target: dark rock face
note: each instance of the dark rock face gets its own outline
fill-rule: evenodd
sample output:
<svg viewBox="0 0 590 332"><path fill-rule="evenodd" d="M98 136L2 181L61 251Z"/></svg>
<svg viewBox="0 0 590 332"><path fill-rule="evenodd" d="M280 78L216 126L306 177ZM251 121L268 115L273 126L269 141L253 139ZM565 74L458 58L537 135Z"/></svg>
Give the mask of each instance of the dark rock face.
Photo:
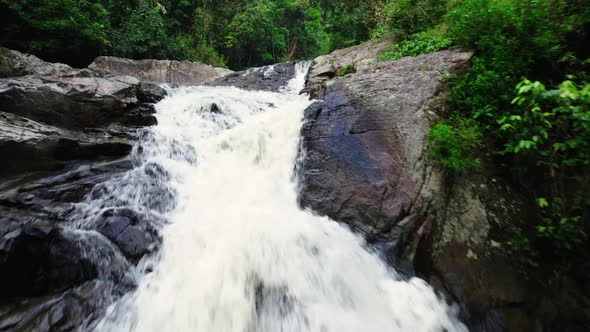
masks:
<svg viewBox="0 0 590 332"><path fill-rule="evenodd" d="M295 62L286 62L273 65L249 69L248 70L232 73L204 84L210 86L232 86L247 90L258 90L278 92L283 87L287 85L289 81L295 74Z"/></svg>
<svg viewBox="0 0 590 332"><path fill-rule="evenodd" d="M0 80L0 110L22 116L32 120L69 129L79 129L89 127L101 127L114 122L123 116L128 108L139 104L136 93L139 82L135 78L125 76L104 78L100 77L36 77L30 76L25 78Z"/></svg>
<svg viewBox="0 0 590 332"><path fill-rule="evenodd" d="M450 179L430 160L426 151L426 140L430 121L437 118L436 111L444 110L446 97L445 74L460 73L468 68L471 54L464 52L444 51L396 61L372 62L379 48L379 40L317 58L309 73L306 88L312 97L322 99L305 110L305 123L302 129L301 162L298 166L301 205L312 209L318 213L346 223L359 232L397 269L421 276L450 301L460 305L462 318L472 331L552 331L557 329L569 331L585 330L588 326L588 297L575 290L586 288L572 277L559 278L564 282L554 289L548 290L526 280L519 268L511 242L517 228L538 218L530 204L517 190L494 172L493 162L482 157L480 173ZM357 72L337 78L338 69L352 64Z"/></svg>
<svg viewBox="0 0 590 332"><path fill-rule="evenodd" d="M0 176L15 174L25 171L50 170L62 167L73 161L82 160L97 160L122 157L130 153L131 147L130 142L121 133L114 130L102 130L95 132L76 132L40 123L23 117L8 113L0 112L0 153L6 156L10 156L11 163L5 164L0 170Z"/></svg>
<svg viewBox="0 0 590 332"><path fill-rule="evenodd" d="M98 57L89 67L93 69L100 69L115 75L125 75L134 77L145 82L162 83L167 83L181 85L200 84L213 79L232 73L232 71L227 69L214 67L204 64L186 61L154 60L150 59L144 60L133 60L108 56Z"/></svg>
<svg viewBox="0 0 590 332"><path fill-rule="evenodd" d="M116 259L118 254L112 247L110 243L97 235L78 233L39 223L32 225L28 225L12 227L16 223L3 220L2 226L4 235L1 240L0 252L1 256L0 261L4 271L1 276L0 296L4 298L41 296L68 289L100 276L118 282L123 279L128 268L128 263L124 260ZM109 267L95 263L85 249L91 249L94 255L103 255L107 260L110 256L112 263Z"/></svg>
<svg viewBox="0 0 590 332"><path fill-rule="evenodd" d="M167 94L166 90L158 85L153 83L145 82L141 82L138 89L137 96L138 100L143 103L155 103L163 99Z"/></svg>
<svg viewBox="0 0 590 332"><path fill-rule="evenodd" d="M103 295L107 289L116 287L112 282L93 280L59 294L33 298L24 298L8 304L0 304L0 331L74 331L84 325L85 321L99 318L104 310L104 303L110 300Z"/></svg>
<svg viewBox="0 0 590 332"><path fill-rule="evenodd" d="M141 127L157 124L153 103L165 97L167 91L155 84L139 81L131 76L113 76L100 70L76 69L57 64L50 64L31 56L0 48L0 76L12 76L0 79L0 153L6 158L0 169L0 289L0 331L70 331L85 327L100 316L113 300L136 285L131 269L144 256L151 253L161 242L158 231L164 221L158 214L149 211L153 207L128 207L129 202L109 201L111 187L107 183L127 185L122 179L140 164L141 153L134 148L136 140L150 133ZM167 204L162 195L173 195L159 185L160 173L149 178L142 169L137 171L146 183L135 182L152 189L146 196L161 204ZM106 205L84 214L89 200L98 200ZM86 225L84 221L91 216L93 223Z"/></svg>
<svg viewBox="0 0 590 332"><path fill-rule="evenodd" d="M407 217L420 218L423 212L417 201L421 199L424 182L422 171L425 165L419 165L423 146L428 128L428 105L439 103L441 99L436 90L442 77L441 71L452 71L468 62L471 54L456 52L440 52L412 59L405 59L395 62L382 62L356 74L329 81L321 92L324 97L322 102L312 105L305 113L306 122L302 132L304 160L301 166L302 189L301 202L319 212L338 220L357 225L369 226L374 235L385 235L396 231Z"/></svg>
<svg viewBox="0 0 590 332"><path fill-rule="evenodd" d="M110 300L104 295L124 291L134 287L132 278L127 275L130 268L129 264L108 241L98 234L78 233L48 226L36 225L15 228L3 236L0 251L0 262L3 272L0 278L2 285L0 292L2 300L0 304L0 330L68 331L83 326L84 320L93 317L97 319L104 310L104 302ZM97 257L110 262L109 264L98 263ZM4 220L2 228L8 223Z"/></svg>
<svg viewBox="0 0 590 332"><path fill-rule="evenodd" d="M160 244L161 240L158 234L158 228L166 222L163 219L153 214L138 212L132 209L126 208L107 209L98 219L95 226L98 232L102 234L119 247L125 256L138 259L151 252Z"/></svg>
<svg viewBox="0 0 590 332"><path fill-rule="evenodd" d="M423 229L414 258L414 264L419 272L428 278L431 283L461 305L463 317L472 329L480 331L531 331L537 322L531 307L535 305L538 299L534 284L525 282L524 277L517 269L509 241L512 240L515 229L535 217L534 210L523 197L500 178L490 175L468 175L455 180L440 205L445 203L445 208L435 212L436 218L429 220Z"/></svg>

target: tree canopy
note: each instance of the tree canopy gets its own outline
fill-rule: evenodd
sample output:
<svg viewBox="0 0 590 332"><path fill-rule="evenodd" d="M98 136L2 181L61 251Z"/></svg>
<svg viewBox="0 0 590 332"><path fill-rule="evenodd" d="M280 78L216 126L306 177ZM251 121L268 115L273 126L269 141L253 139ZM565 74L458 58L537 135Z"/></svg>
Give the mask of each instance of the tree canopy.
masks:
<svg viewBox="0 0 590 332"><path fill-rule="evenodd" d="M0 17L4 23L0 30L0 40L4 46L35 54L49 61L60 61L76 66L88 65L97 55L113 55L134 58L174 59L200 61L219 66L228 66L235 69L267 64L283 60L310 58L337 48L358 43L369 38L369 33L376 25L370 0L338 2L319 0L124 0L0 0Z"/></svg>

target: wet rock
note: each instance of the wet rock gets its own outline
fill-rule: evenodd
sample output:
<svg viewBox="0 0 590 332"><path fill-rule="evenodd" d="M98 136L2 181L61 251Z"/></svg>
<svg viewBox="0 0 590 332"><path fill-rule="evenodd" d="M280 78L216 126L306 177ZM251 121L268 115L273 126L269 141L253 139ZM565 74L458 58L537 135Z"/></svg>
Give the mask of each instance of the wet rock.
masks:
<svg viewBox="0 0 590 332"><path fill-rule="evenodd" d="M317 58L309 74L306 89L313 97L322 99L306 109L300 154L303 158L298 170L301 186L300 203L319 213L349 224L353 230L364 235L370 245L387 261L403 271L421 276L450 301L459 305L462 318L472 331L550 331L556 328L569 331L586 330L590 321L588 296L584 294L586 277L559 276L554 278L561 286L545 287L525 278L519 258L523 254L514 250L513 241L517 230L526 224L533 225L539 220L531 203L513 186L495 173L493 162L482 156L480 173L450 178L428 159L425 145L430 121L437 119L436 112L446 108L445 73L463 73L468 67L471 54L465 52L445 51L392 61L373 62L378 50L379 40ZM337 71L345 65L354 65L356 73L337 78Z"/></svg>
<svg viewBox="0 0 590 332"><path fill-rule="evenodd" d="M51 174L44 173L40 174L33 173L29 176L13 178L13 182L5 182L5 186L0 193L0 206L3 205L22 209L26 212L31 212L39 209L66 210L70 208L70 203L76 203L82 201L91 191L94 187L111 179L116 178L133 168L130 159L121 159L123 160L108 161L77 165L73 168ZM26 220L24 214L17 214L20 221ZM5 211L5 217L10 212Z"/></svg>
<svg viewBox="0 0 590 332"><path fill-rule="evenodd" d="M132 76L142 81L148 82L178 84L176 85L199 84L232 73L232 71L227 69L214 67L204 64L186 61L154 60L150 59L144 60L133 60L108 56L100 56L88 67L92 69L101 69L115 75L125 75Z"/></svg>
<svg viewBox="0 0 590 332"><path fill-rule="evenodd" d="M100 68L76 70L42 62L26 55L12 53L10 60L0 56L0 75L25 76L0 79L0 154L8 158L0 167L0 286L0 331L66 331L91 329L88 324L99 317L110 303L136 284L130 273L132 267L129 261L136 262L161 242L156 230L163 221L151 213L115 208L108 209L101 217L97 230L84 228L86 220L95 220L97 213L87 201L104 189L101 199L109 206L124 206L137 199L137 188L131 188L134 183L152 189L146 196L164 209L166 191L155 178L166 176L153 170L153 179L143 175L143 169L135 176L147 183L121 181L122 177L136 166L137 154L131 154L134 141L150 132L137 128L157 124L153 103L163 98L167 92L156 84L142 83L130 76L113 76ZM129 193L123 202L108 199L112 185L123 185ZM12 55L22 56L16 61Z"/></svg>
<svg viewBox="0 0 590 332"><path fill-rule="evenodd" d="M0 48L0 78L7 77L15 77L35 74L40 75L49 75L49 76L67 73L73 70L71 67L64 64L46 62L33 55L27 54L1 47Z"/></svg>
<svg viewBox="0 0 590 332"><path fill-rule="evenodd" d="M3 272L0 276L0 299L39 296L60 292L100 276L111 278L118 281L124 276L127 263L123 260L118 260L115 253L108 243L90 235L66 231L47 224L22 225L4 220L1 225L0 252L0 264ZM99 253L105 255L99 259L105 260L111 256L112 260L107 268L97 259ZM84 250L91 248L97 257L88 255Z"/></svg>
<svg viewBox="0 0 590 332"><path fill-rule="evenodd" d="M291 79L295 74L295 62L286 62L273 65L248 69L243 71L232 73L206 83L205 85L212 86L232 86L247 90L258 90L278 92L280 91L282 87L286 86Z"/></svg>
<svg viewBox="0 0 590 332"><path fill-rule="evenodd" d="M0 154L10 157L11 163L5 163L0 169L0 176L6 176L29 171L52 170L62 168L72 161L116 159L128 155L131 150L130 142L126 139L117 137L111 133L103 131L92 133L76 132L47 125L10 113L0 112Z"/></svg>
<svg viewBox="0 0 590 332"><path fill-rule="evenodd" d="M212 103L210 108L209 111L209 112L217 114L219 114L223 113L220 108L216 103Z"/></svg>
<svg viewBox="0 0 590 332"><path fill-rule="evenodd" d="M136 94L136 90L139 83L137 79L127 76L107 77L64 77L42 76L29 76L17 79L0 79L0 109L5 112L15 114L39 122L68 129L80 129L88 127L100 127L107 126L124 116L127 109L139 104Z"/></svg>
<svg viewBox="0 0 590 332"><path fill-rule="evenodd" d="M112 282L93 280L60 294L33 298L19 299L6 303L0 304L0 331L71 331L79 329L90 330L88 323L100 317L105 312L104 303L110 300L104 297L105 289L116 288Z"/></svg>
<svg viewBox="0 0 590 332"><path fill-rule="evenodd" d="M456 66L469 61L471 53L445 51L412 58L407 58L394 62L377 62L351 75L327 81L318 93L324 96L322 102L311 105L305 112L305 124L302 130L302 153L305 157L299 169L302 188L300 200L303 206L311 207L315 211L352 225L368 225L373 237L384 236L402 238L400 231L408 232L414 230L416 221L424 217L424 204L417 204L427 200L436 183L425 185L426 181L423 175L428 169L422 154L429 126L428 111L444 103L444 97L439 94L439 85L444 71L452 72ZM409 217L405 226L400 228L400 223Z"/></svg>
<svg viewBox="0 0 590 332"><path fill-rule="evenodd" d="M144 212L140 212L127 208L116 208L105 210L95 223L95 227L98 232L102 234L118 246L124 255L136 260L153 251L160 244L161 240L158 234L158 229L165 223L164 219L153 214Z"/></svg>
<svg viewBox="0 0 590 332"><path fill-rule="evenodd" d="M121 120L121 124L130 127L144 127L153 126L157 125L157 119L155 115L156 112L153 104L142 104L137 107L130 109Z"/></svg>
<svg viewBox="0 0 590 332"><path fill-rule="evenodd" d="M0 331L70 331L78 329L86 330L89 323L100 317L112 299L135 287L134 281L128 273L130 267L124 257L102 236L94 232L72 231L40 225L30 227L11 226L12 230L3 236L0 252L0 265L3 272L1 276Z"/></svg>
<svg viewBox="0 0 590 332"><path fill-rule="evenodd" d="M138 94L137 96L139 101L143 103L155 103L161 100L167 95L167 91L161 87L157 84L146 82L141 82L138 88Z"/></svg>
<svg viewBox="0 0 590 332"><path fill-rule="evenodd" d="M163 214L172 211L176 206L176 193L174 189L170 187L168 173L158 165L153 163L147 163L142 167L134 169L125 175L125 181L115 178L95 186L89 195L88 199L100 203L101 208L137 206L139 203L144 208Z"/></svg>

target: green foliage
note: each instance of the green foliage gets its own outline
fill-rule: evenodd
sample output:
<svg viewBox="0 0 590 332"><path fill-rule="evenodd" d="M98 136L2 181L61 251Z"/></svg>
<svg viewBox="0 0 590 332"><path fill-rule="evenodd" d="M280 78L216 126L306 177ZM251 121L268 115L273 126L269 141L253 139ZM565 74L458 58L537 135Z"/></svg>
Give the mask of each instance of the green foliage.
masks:
<svg viewBox="0 0 590 332"><path fill-rule="evenodd" d="M337 76L342 77L356 72L356 69L354 64L350 63L342 67L337 70Z"/></svg>
<svg viewBox="0 0 590 332"><path fill-rule="evenodd" d="M380 60L396 60L408 56L416 56L422 54L434 52L448 48L452 45L451 39L446 36L441 26L439 28L417 33L413 35L408 39L401 42L393 46L391 50L384 52L380 54Z"/></svg>
<svg viewBox="0 0 590 332"><path fill-rule="evenodd" d="M232 66L238 68L316 56L326 49L325 45L327 36L322 27L321 20L321 14L319 10L310 6L309 2L301 0L283 0L279 1L263 0L254 0L245 5L242 11L235 15L228 27L225 43Z"/></svg>
<svg viewBox="0 0 590 332"><path fill-rule="evenodd" d="M78 65L79 58L89 54L99 54L105 51L110 45L108 38L108 13L103 6L100 1L76 0L55 0L51 1L29 0L14 1L10 0L0 0L0 19L3 23L0 29L0 39L4 46L15 48L28 52L38 54L50 61L63 61Z"/></svg>
<svg viewBox="0 0 590 332"><path fill-rule="evenodd" d="M482 145L482 137L479 129L474 121L459 119L454 119L449 122L439 122L433 125L428 136L428 143L430 156L437 162L450 174L461 174L476 170L479 164L477 158L474 158L474 154Z"/></svg>
<svg viewBox="0 0 590 332"><path fill-rule="evenodd" d="M509 102L513 97L513 89L518 80L514 77L489 68L490 65L483 59L477 57L472 60L472 65L468 72L461 76L452 77L449 81L452 88L448 95L448 99L456 112L472 118L478 121L485 130L495 131L497 126L496 122L497 118L503 115L506 109L509 109Z"/></svg>
<svg viewBox="0 0 590 332"><path fill-rule="evenodd" d="M566 36L580 27L575 25L568 14L572 9L562 1L549 0L527 1L505 0L463 0L447 14L446 19L449 25L448 34L459 46L477 50L477 55L469 72L456 81L449 97L453 105L461 112L479 120L488 128L496 127L495 119L501 116L505 110L511 108L510 103L513 96L513 88L523 76L527 75L532 68L541 69L550 75L561 75L554 70L559 67L559 61L567 54L572 55L567 49Z"/></svg>
<svg viewBox="0 0 590 332"><path fill-rule="evenodd" d="M398 0L394 1L383 1L377 12L381 25L387 27L396 40L404 40L417 33L428 30L440 24L447 10L447 0Z"/></svg>
<svg viewBox="0 0 590 332"><path fill-rule="evenodd" d="M329 37L328 47L328 51L355 45L370 38L371 32L375 27L376 23L375 16L375 1L367 0L359 0L355 1L349 0L340 1L326 0L320 0L318 2L323 12L323 23L326 27L326 31Z"/></svg>
<svg viewBox="0 0 590 332"><path fill-rule="evenodd" d="M77 66L87 66L97 55L113 55L135 58L160 58L200 61L219 66L228 65L235 69L263 65L280 61L311 58L331 51L336 48L353 45L368 39L370 31L375 27L374 0L353 1L349 0L336 2L323 0L246 0L242 1L218 0L135 0L131 1L115 0L22 0L16 1L0 0L0 18L4 22L0 29L0 37L4 46L36 54L49 61L61 61Z"/></svg>
<svg viewBox="0 0 590 332"><path fill-rule="evenodd" d="M456 114L476 120L499 151L496 151L511 168L518 181L538 200L542 221L536 228L538 236L551 240L550 244L558 248L579 246L587 233L588 212L590 207L588 194L590 186L587 173L589 160L590 136L588 130L588 84L579 85L566 78L573 73L582 78L586 77L588 51L582 45L588 43L586 30L590 17L590 9L580 1L539 0L533 1L499 0L464 0L458 2L446 16L449 36L458 46L476 50L471 68L466 74L452 79L449 100ZM549 83L563 81L558 88L547 90L542 82L520 81L524 75ZM544 181L529 181L530 176L540 178Z"/></svg>
<svg viewBox="0 0 590 332"><path fill-rule="evenodd" d="M181 50L172 50L172 48L178 45L174 37L170 36L167 31L163 13L161 7L152 5L151 1L147 0L139 0L136 8L130 12L126 19L120 27L111 33L113 54L124 57L133 58L145 57L146 58L167 58L175 55Z"/></svg>
<svg viewBox="0 0 590 332"><path fill-rule="evenodd" d="M580 86L570 80L565 80L555 89L548 90L541 82L524 79L517 87L517 95L512 102L516 108L512 113L499 119L500 129L506 140L504 153L518 155L522 159L521 163L542 170L545 179L552 184L547 192L550 196L549 200L539 197L537 201L544 214L543 224L537 227L541 235L565 242L578 241L583 234L585 225L581 221L589 222L583 216L590 206L590 195L587 191L590 186L587 171L590 167L590 84L586 83ZM572 192L568 190L572 185L580 190Z"/></svg>

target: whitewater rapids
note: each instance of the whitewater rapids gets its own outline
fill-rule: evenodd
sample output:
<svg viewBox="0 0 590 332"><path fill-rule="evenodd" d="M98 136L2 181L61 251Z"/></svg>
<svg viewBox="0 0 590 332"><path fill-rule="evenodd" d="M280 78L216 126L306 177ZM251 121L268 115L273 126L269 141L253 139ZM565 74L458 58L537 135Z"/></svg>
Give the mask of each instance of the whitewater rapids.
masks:
<svg viewBox="0 0 590 332"><path fill-rule="evenodd" d="M167 185L174 194L174 203L164 214L171 223L162 229L163 242L158 254L141 263L148 271L140 279L138 288L112 305L103 320L94 328L99 331L261 332L462 331L467 330L457 319L453 309L439 299L425 282L417 278L405 280L365 247L363 239L337 223L301 209L297 203L297 180L294 176L303 111L310 103L307 96L296 94L302 87L307 66L298 63L298 74L281 93L245 91L229 87L184 87L171 90L169 96L156 105L159 126L152 128L151 139L141 143L145 163L156 164L167 173Z"/></svg>

